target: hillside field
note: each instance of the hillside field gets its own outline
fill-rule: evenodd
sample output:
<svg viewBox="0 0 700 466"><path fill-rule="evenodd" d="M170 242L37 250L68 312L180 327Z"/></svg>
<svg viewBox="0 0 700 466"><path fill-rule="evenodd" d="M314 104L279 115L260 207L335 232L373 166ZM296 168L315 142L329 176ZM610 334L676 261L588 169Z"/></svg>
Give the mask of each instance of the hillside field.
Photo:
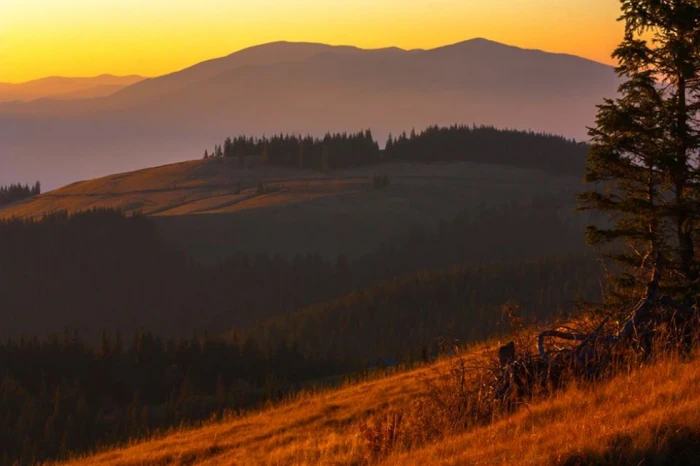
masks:
<svg viewBox="0 0 700 466"><path fill-rule="evenodd" d="M204 262L213 262L239 251L253 253L268 252L290 257L299 253L318 253L332 260L340 254L356 258L389 242L417 227L432 230L442 221L448 222L465 209L479 210L486 206L515 203L528 209L538 197L557 202L562 216L570 218L573 208L573 195L581 188L581 179L501 165L487 165L464 162L425 164L393 163L325 173L276 167L241 168L236 160L225 158L184 162L79 182L0 209L0 217L23 216L38 216L57 210L72 212L98 207L111 207L152 216L164 239ZM389 175L390 185L383 189L374 189L372 179L377 174Z"/></svg>

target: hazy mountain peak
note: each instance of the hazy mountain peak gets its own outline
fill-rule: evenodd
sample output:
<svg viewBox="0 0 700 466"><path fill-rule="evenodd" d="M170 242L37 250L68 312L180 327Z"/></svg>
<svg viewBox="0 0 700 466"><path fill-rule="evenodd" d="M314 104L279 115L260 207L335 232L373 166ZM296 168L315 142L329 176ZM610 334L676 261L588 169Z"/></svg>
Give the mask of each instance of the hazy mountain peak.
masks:
<svg viewBox="0 0 700 466"><path fill-rule="evenodd" d="M467 39L456 44L487 44L500 46L507 47L513 47L513 46L482 37L474 37L476 38Z"/></svg>
<svg viewBox="0 0 700 466"><path fill-rule="evenodd" d="M540 59L544 59L551 62L558 59L574 60L580 64L585 62L607 68L611 68L610 66L593 60L565 53L547 51L539 49L526 48L494 41L486 38L477 37L452 44L435 48L427 51L432 52L449 51L449 50L475 53L492 54L497 54L489 57L492 59L499 57L503 59L511 58L522 59L531 59L535 55L539 55ZM488 55L483 58L489 58Z"/></svg>
<svg viewBox="0 0 700 466"><path fill-rule="evenodd" d="M316 52L331 49L335 47L327 44L312 42L303 42L287 41L281 40L250 46L233 52L225 57L226 58L253 53L260 53L281 52L291 50L298 50L305 49L311 52Z"/></svg>

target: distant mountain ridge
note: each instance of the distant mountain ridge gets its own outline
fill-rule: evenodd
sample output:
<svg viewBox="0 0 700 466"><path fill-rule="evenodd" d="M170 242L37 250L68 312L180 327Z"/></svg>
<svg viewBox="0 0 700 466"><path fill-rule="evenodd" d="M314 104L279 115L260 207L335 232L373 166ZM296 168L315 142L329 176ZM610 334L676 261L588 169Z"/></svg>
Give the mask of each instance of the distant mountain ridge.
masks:
<svg viewBox="0 0 700 466"><path fill-rule="evenodd" d="M104 97L145 79L139 75L118 76L104 74L94 77L65 77L53 76L20 83L0 83L0 102L15 101L28 101L45 98L64 100L98 97Z"/></svg>
<svg viewBox="0 0 700 466"><path fill-rule="evenodd" d="M593 124L596 104L615 94L619 82L612 67L578 57L517 48L484 39L475 39L429 50L404 50L397 48L365 50L354 47L306 43L278 42L252 47L221 58L209 60L157 78L145 79L105 97L66 101L48 99L0 104L0 154L16 168L13 181L41 179L49 187L80 179L199 157L205 148L229 135L298 132L319 135L329 131L353 131L368 127L383 141L389 133L436 124L472 123L549 132L579 139L586 139L586 126ZM51 154L62 155L62 163L46 176L20 167L26 159L45 157L49 140Z"/></svg>

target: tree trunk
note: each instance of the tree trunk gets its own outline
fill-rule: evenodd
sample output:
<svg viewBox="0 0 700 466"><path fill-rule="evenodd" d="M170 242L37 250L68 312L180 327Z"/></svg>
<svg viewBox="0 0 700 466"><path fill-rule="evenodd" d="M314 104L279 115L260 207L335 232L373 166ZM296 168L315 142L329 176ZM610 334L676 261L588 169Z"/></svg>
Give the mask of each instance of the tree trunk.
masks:
<svg viewBox="0 0 700 466"><path fill-rule="evenodd" d="M677 128L679 141L677 154L678 162L675 183L676 207L676 219L677 237L679 250L680 270L687 281L693 282L698 278L694 265L693 227L691 226L686 198L686 187L689 168L688 163L688 150L689 146L687 121L686 82L684 76L678 76L678 89Z"/></svg>

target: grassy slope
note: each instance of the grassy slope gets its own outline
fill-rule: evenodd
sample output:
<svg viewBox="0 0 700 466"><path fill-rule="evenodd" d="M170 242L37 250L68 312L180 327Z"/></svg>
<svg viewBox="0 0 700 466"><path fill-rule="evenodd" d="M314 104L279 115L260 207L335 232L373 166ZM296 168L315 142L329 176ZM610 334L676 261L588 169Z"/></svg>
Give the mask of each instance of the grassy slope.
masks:
<svg viewBox="0 0 700 466"><path fill-rule="evenodd" d="M553 183L555 188L568 188L579 185L579 181L539 171L503 166L466 163L442 164L390 164L337 171L329 174L277 167L239 168L234 159L216 160L183 162L79 182L0 209L0 216L35 216L55 210L77 211L95 207L118 207L128 212L139 211L147 215L167 216L193 214L230 213L263 208L277 207L329 197L352 203L353 196L359 196L361 201L370 201L372 175L379 173L388 173L397 189L391 197L398 197L397 202L412 201L400 187L424 189L429 196L432 190L441 190L441 202L469 196L473 191L488 188L494 193L508 190L525 191L531 196L547 192L544 183ZM260 180L276 191L263 195L258 195L255 188ZM344 207L337 205L318 206L330 210ZM385 206L368 205L368 209L380 209ZM236 194L240 183L240 192Z"/></svg>
<svg viewBox="0 0 700 466"><path fill-rule="evenodd" d="M605 464L639 464L646 454L646 464L684 464L700 452L700 397L697 388L700 383L700 358L687 362L667 360L643 368L591 389L573 387L554 398L528 407L491 425L428 445L416 451L395 453L382 463L389 465L466 464L494 465L591 464L572 460L601 460ZM253 414L174 433L161 438L74 461L73 465L251 464L288 465L311 464L363 464L365 456L364 439L359 435L358 424L384 407L399 408L415 400L424 388L423 379L447 368L446 362L442 361L431 366L314 395L302 396L297 400ZM480 347L467 357L472 360L480 360L488 354ZM669 451L678 462L667 462Z"/></svg>
<svg viewBox="0 0 700 466"><path fill-rule="evenodd" d="M317 252L334 261L340 252L353 259L375 249L417 226L433 229L443 220L450 221L465 208L476 208L480 205L505 204L516 201L526 206L532 198L545 195L567 198L560 193L580 188L580 180L539 171L503 166L466 163L442 164L391 164L338 171L329 174L276 167L239 168L235 159L185 162L79 182L0 209L0 217L19 216L36 216L55 210L75 211L100 206L119 208L127 212L136 211L153 216L165 239L205 262L214 262L236 251L280 253L290 257L297 253ZM388 173L392 184L385 190L371 189L371 178L377 173ZM276 191L261 195L256 192L258 182L263 182ZM570 215L571 207L563 209Z"/></svg>
<svg viewBox="0 0 700 466"><path fill-rule="evenodd" d="M700 456L700 359L685 363L675 360L662 361L620 377L592 389L572 387L556 398L530 406L514 415L489 426L429 446L416 452L398 454L386 461L386 465L457 464L560 465L599 464L695 464Z"/></svg>
<svg viewBox="0 0 700 466"><path fill-rule="evenodd" d="M143 465L190 464L202 461L206 464L357 464L364 456L364 441L360 438L357 424L390 405L397 407L410 403L418 397L423 387L422 376L433 377L433 368L446 369L445 361L441 361L428 368L418 369L346 386L333 390L323 390L318 393L301 394L295 400L248 415L206 425L200 428L179 431L154 440L84 458L70 463L76 465ZM484 349L471 353L471 359L484 358Z"/></svg>

